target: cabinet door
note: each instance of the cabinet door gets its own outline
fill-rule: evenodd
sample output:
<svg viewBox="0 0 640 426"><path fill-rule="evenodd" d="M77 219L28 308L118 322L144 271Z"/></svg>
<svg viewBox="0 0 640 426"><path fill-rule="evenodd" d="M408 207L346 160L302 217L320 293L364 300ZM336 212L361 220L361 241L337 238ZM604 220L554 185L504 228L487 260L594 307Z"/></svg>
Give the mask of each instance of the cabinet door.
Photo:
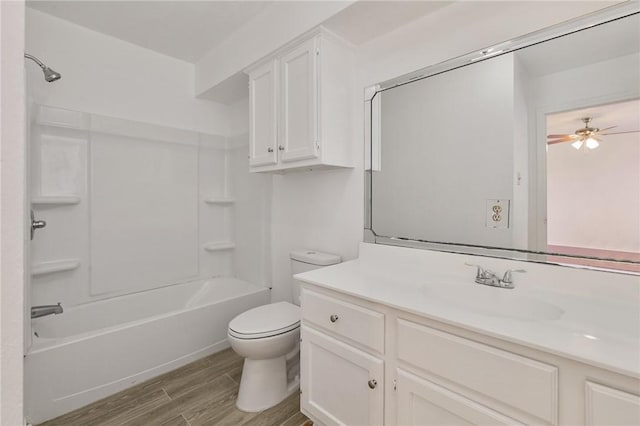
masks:
<svg viewBox="0 0 640 426"><path fill-rule="evenodd" d="M277 163L277 106L278 72L277 61L273 60L256 69L249 74L250 102L250 166L257 166L272 165Z"/></svg>
<svg viewBox="0 0 640 426"><path fill-rule="evenodd" d="M521 425L521 423L432 382L399 369L396 388L397 396L397 425L423 426L468 425Z"/></svg>
<svg viewBox="0 0 640 426"><path fill-rule="evenodd" d="M318 78L317 39L313 38L301 44L281 57L280 69L281 73L281 135L279 143L280 159L283 163L318 157L317 127L318 123Z"/></svg>
<svg viewBox="0 0 640 426"><path fill-rule="evenodd" d="M323 424L340 425L381 425L383 421L383 395L384 391L383 380L383 361L375 357L308 327L302 326L301 360L301 406L304 412Z"/></svg>
<svg viewBox="0 0 640 426"><path fill-rule="evenodd" d="M640 397L635 395L591 382L586 382L586 424L590 426L611 426L609 425L623 426L640 425Z"/></svg>

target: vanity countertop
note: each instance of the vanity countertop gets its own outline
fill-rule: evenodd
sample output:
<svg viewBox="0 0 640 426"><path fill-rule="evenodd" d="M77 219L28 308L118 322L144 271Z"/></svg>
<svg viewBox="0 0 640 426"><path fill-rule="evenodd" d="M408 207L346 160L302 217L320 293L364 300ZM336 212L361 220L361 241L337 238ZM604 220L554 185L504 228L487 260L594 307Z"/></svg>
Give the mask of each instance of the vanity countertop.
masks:
<svg viewBox="0 0 640 426"><path fill-rule="evenodd" d="M629 376L640 377L640 277L505 260L362 243L360 249L360 258L340 264L295 275L299 280L452 325L589 364ZM489 266L494 270L526 268L527 274L513 274L516 288L512 290L474 284L475 270L469 269L464 263L477 263Z"/></svg>

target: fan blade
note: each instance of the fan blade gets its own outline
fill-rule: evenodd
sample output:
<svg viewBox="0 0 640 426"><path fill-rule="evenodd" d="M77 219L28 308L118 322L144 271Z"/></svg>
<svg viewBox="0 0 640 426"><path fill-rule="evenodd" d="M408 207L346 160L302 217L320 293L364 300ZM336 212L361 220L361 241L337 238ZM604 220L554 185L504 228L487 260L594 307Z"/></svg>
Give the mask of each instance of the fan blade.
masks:
<svg viewBox="0 0 640 426"><path fill-rule="evenodd" d="M605 135L610 135L623 134L636 133L640 132L640 130L636 130L634 131L627 131L621 132L603 133L598 134L602 136Z"/></svg>
<svg viewBox="0 0 640 426"><path fill-rule="evenodd" d="M563 134L551 134L546 137L548 138L561 138L573 136L575 135Z"/></svg>
<svg viewBox="0 0 640 426"><path fill-rule="evenodd" d="M600 133L607 130L617 127L619 126L612 126L610 127L609 127L601 129L598 130L598 133Z"/></svg>
<svg viewBox="0 0 640 426"><path fill-rule="evenodd" d="M575 138L569 137L571 136L567 136L562 138L548 141L547 144L552 144L571 141Z"/></svg>

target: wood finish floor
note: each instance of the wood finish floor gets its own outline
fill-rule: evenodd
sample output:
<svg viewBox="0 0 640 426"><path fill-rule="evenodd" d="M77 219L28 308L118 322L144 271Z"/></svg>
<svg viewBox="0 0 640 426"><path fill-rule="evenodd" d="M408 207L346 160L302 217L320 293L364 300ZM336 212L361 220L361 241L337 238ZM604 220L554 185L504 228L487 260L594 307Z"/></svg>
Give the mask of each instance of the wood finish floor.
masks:
<svg viewBox="0 0 640 426"><path fill-rule="evenodd" d="M299 411L299 393L295 392L292 396L276 406L259 413L246 413L237 409L235 405L242 371L243 359L228 349L145 382L67 414L41 424L41 426L122 426L191 426L214 425L281 426L309 426L313 424Z"/></svg>

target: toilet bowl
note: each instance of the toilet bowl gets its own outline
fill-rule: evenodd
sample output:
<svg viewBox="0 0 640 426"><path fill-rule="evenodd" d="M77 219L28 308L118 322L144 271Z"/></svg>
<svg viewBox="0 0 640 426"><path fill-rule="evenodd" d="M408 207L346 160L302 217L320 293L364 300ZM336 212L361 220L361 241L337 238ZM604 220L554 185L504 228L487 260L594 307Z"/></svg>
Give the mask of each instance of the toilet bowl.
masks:
<svg viewBox="0 0 640 426"><path fill-rule="evenodd" d="M277 404L299 389L299 353L300 331L299 284L293 279L292 284L294 304L287 302L278 302L251 309L237 316L230 321L227 335L232 348L236 353L245 358L236 406L242 411L253 412L261 411ZM321 267L339 263L341 260L339 256L307 250L299 250L291 253L292 267L292 275Z"/></svg>
<svg viewBox="0 0 640 426"><path fill-rule="evenodd" d="M287 369L287 359L296 356L299 348L300 330L300 318L299 307L285 301L258 307L239 315L229 323L228 338L232 348L239 355L245 358L239 392L236 404L240 410L253 412L261 411L278 403L297 390L299 386L299 375L288 380Z"/></svg>

